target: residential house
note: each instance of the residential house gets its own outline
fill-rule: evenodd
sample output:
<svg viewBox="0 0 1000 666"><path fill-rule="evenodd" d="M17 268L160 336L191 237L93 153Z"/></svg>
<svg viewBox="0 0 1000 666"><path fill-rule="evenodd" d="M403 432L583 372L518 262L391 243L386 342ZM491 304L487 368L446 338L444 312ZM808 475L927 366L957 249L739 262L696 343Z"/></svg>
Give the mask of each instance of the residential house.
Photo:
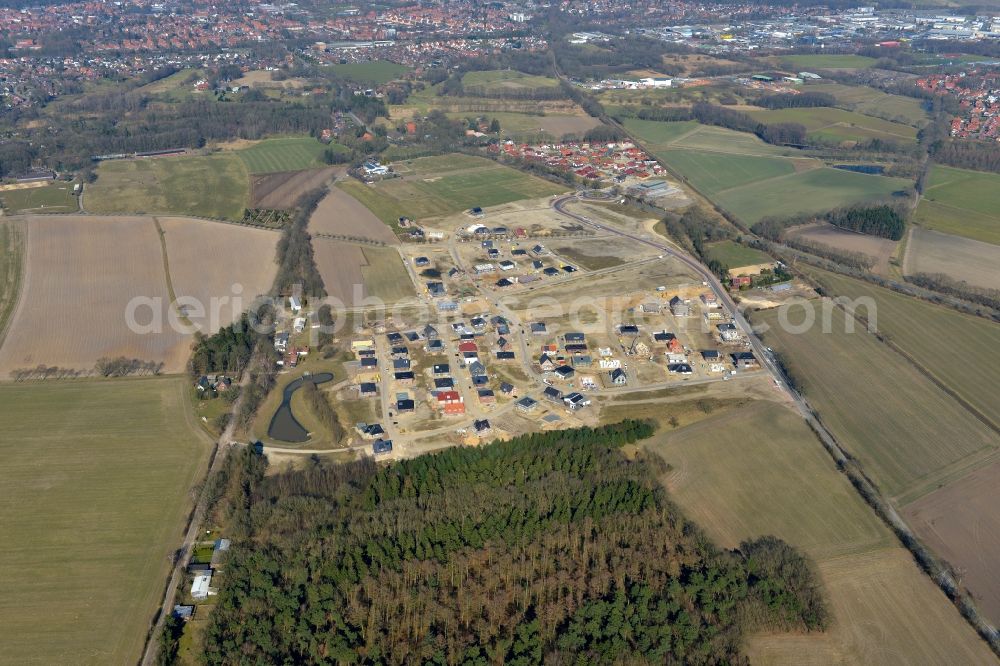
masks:
<svg viewBox="0 0 1000 666"><path fill-rule="evenodd" d="M554 369L554 374L556 374L561 380L566 381L572 379L575 374L574 368L570 366L563 365L558 367Z"/></svg>
<svg viewBox="0 0 1000 666"><path fill-rule="evenodd" d="M531 413L537 408L538 402L529 396L520 399L516 404L518 410L524 413Z"/></svg>
<svg viewBox="0 0 1000 666"><path fill-rule="evenodd" d="M441 391L436 397L438 406L444 415L451 416L465 415L465 409L464 400L460 394L456 391Z"/></svg>
<svg viewBox="0 0 1000 666"><path fill-rule="evenodd" d="M754 354L748 351L733 353L732 355L733 365L739 369L753 369L758 367L758 362Z"/></svg>
<svg viewBox="0 0 1000 666"><path fill-rule="evenodd" d="M496 359L499 361L512 361L516 360L515 352L511 351L500 351L496 353Z"/></svg>
<svg viewBox="0 0 1000 666"><path fill-rule="evenodd" d="M685 317L690 316L691 312L689 303L678 296L674 296L669 302L670 308L673 315L679 317Z"/></svg>
<svg viewBox="0 0 1000 666"><path fill-rule="evenodd" d="M377 439L373 443L372 447L373 455L377 457L380 456L390 454L393 448L393 444L391 440Z"/></svg>
<svg viewBox="0 0 1000 666"><path fill-rule="evenodd" d="M552 371L555 367L555 362L553 358L547 354L543 354L539 358L539 365L540 369L544 372Z"/></svg>
<svg viewBox="0 0 1000 666"><path fill-rule="evenodd" d="M547 331L546 323L542 322L534 322L530 324L530 332L534 335L545 335Z"/></svg>
<svg viewBox="0 0 1000 666"><path fill-rule="evenodd" d="M496 397L494 391L490 389L479 389L477 392L478 399L481 405L492 405L496 403Z"/></svg>
<svg viewBox="0 0 1000 666"><path fill-rule="evenodd" d="M618 386L623 386L627 384L627 375L625 371L620 368L616 368L611 370L609 374L612 384Z"/></svg>
<svg viewBox="0 0 1000 666"><path fill-rule="evenodd" d="M394 372L394 380L402 386L409 386L413 384L415 379L415 374L411 371L404 371L400 372Z"/></svg>
<svg viewBox="0 0 1000 666"><path fill-rule="evenodd" d="M454 380L450 377L436 377L433 381L435 390L448 390L453 389L455 385Z"/></svg>
<svg viewBox="0 0 1000 666"><path fill-rule="evenodd" d="M359 386L359 397L365 398L378 396L378 387L376 383L372 382L362 382Z"/></svg>
<svg viewBox="0 0 1000 666"><path fill-rule="evenodd" d="M623 324L618 327L619 331L619 335L626 337L637 337L640 332L638 326L629 324Z"/></svg>
<svg viewBox="0 0 1000 666"><path fill-rule="evenodd" d="M717 330L719 331L720 337L723 341L730 342L737 341L740 337L739 332L735 325L731 323L725 323L717 325Z"/></svg>
<svg viewBox="0 0 1000 666"><path fill-rule="evenodd" d="M415 404L414 400L410 399L398 399L396 402L396 408L397 412L401 414L406 413L411 413L415 411Z"/></svg>
<svg viewBox="0 0 1000 666"><path fill-rule="evenodd" d="M575 411L591 405L591 400L578 392L573 392L563 397L563 400L568 408Z"/></svg>
<svg viewBox="0 0 1000 666"><path fill-rule="evenodd" d="M563 395L562 391L554 387L549 386L544 389L543 393L543 397L547 400L551 402L558 403L562 401Z"/></svg>
<svg viewBox="0 0 1000 666"><path fill-rule="evenodd" d="M432 372L435 377L442 377L450 375L450 366L446 363L441 364L434 364L432 367Z"/></svg>

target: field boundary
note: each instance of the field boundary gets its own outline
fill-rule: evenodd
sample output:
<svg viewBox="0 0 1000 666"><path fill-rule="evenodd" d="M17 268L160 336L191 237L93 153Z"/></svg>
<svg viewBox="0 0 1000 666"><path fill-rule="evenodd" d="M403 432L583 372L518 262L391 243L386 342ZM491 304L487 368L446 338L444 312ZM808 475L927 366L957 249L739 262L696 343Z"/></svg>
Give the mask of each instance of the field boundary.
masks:
<svg viewBox="0 0 1000 666"><path fill-rule="evenodd" d="M20 255L17 274L14 284L14 297L6 313L0 313L5 315L0 322L0 349L4 342L21 304L25 287L25 282L27 270L27 257L29 225L26 221L15 220L9 223L11 229L20 228L20 232L13 232L20 234Z"/></svg>

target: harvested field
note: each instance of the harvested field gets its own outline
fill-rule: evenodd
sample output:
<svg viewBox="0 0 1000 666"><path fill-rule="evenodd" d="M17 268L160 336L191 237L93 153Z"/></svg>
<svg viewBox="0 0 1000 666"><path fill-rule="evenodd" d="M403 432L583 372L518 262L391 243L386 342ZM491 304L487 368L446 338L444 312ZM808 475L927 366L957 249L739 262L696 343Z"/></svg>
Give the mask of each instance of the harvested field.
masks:
<svg viewBox="0 0 1000 666"><path fill-rule="evenodd" d="M995 388L1000 385L1000 364L983 362L984 350L1000 349L1000 325L982 318L961 314L949 308L933 304L860 281L810 267L805 273L823 286L827 294L847 296L852 299L867 297L874 299L878 309L878 328L898 347L915 359L932 374L994 422L1000 425L1000 403L995 396Z"/></svg>
<svg viewBox="0 0 1000 666"><path fill-rule="evenodd" d="M250 177L250 207L255 208L284 210L293 208L302 194L316 188L321 187L344 172L343 167L328 167L328 168L268 174Z"/></svg>
<svg viewBox="0 0 1000 666"><path fill-rule="evenodd" d="M923 109L921 101L915 98L889 94L868 86L856 86L825 82L807 84L803 89L804 92L823 92L833 94L839 104L853 111L919 127L927 123L927 112Z"/></svg>
<svg viewBox="0 0 1000 666"><path fill-rule="evenodd" d="M811 136L830 141L861 141L875 138L903 143L913 143L916 139L916 129L909 125L905 125L842 109L826 107L812 107L810 108L791 108L772 110L753 111L748 114L759 121L767 123L798 123L804 125Z"/></svg>
<svg viewBox="0 0 1000 666"><path fill-rule="evenodd" d="M782 404L758 401L676 431L665 431L646 444L674 467L664 480L670 494L685 509L685 513L723 547L734 547L749 536L774 534L803 549L813 558L824 559L864 553L895 545L892 536L852 488L848 480L837 471L835 465L803 420Z"/></svg>
<svg viewBox="0 0 1000 666"><path fill-rule="evenodd" d="M361 246L318 238L313 238L313 245L315 263L323 280L328 296L333 299L337 299L348 307L358 304L367 296L362 268L366 261Z"/></svg>
<svg viewBox="0 0 1000 666"><path fill-rule="evenodd" d="M685 150L666 150L657 153L657 157L663 160L673 169L682 175L696 188L707 196L732 188L791 174L796 170L795 164L792 160L781 158Z"/></svg>
<svg viewBox="0 0 1000 666"><path fill-rule="evenodd" d="M461 119L468 118L474 118L483 115L488 118L498 120L504 133L511 136L529 136L546 133L558 138L568 134L581 136L591 129L600 125L600 121L587 115L556 114L534 115L525 113L505 112L496 112L480 114L472 112L450 112L449 117Z"/></svg>
<svg viewBox="0 0 1000 666"><path fill-rule="evenodd" d="M415 295L415 289L396 249L371 247L318 238L313 239L315 261L322 277L329 297L337 299L349 307L359 305L366 298L376 298L387 304Z"/></svg>
<svg viewBox="0 0 1000 666"><path fill-rule="evenodd" d="M910 230L910 237L907 246L903 272L907 275L919 273L942 273L953 279L964 281L974 286L996 289L1000 286L1000 246L967 238L915 227Z"/></svg>
<svg viewBox="0 0 1000 666"><path fill-rule="evenodd" d="M191 416L186 377L119 380L82 380L0 385L0 454L5 462L0 475L5 497L0 503L0 585L5 594L0 614L4 637L0 660L10 664L136 664L140 659L144 640L161 597L174 549L179 545L190 501L188 492L205 468L211 444Z"/></svg>
<svg viewBox="0 0 1000 666"><path fill-rule="evenodd" d="M816 562L832 616L829 630L805 635L759 635L749 637L745 649L752 663L772 664L947 663L992 663L991 653L941 592L927 579L853 489L797 414L776 403L756 402L714 418L657 436L646 445L674 467L664 480L672 499L722 547L736 547L744 539L772 534L801 549Z"/></svg>
<svg viewBox="0 0 1000 666"><path fill-rule="evenodd" d="M165 317L169 296L160 241L153 221L148 218L59 216L27 218L26 267L21 298L0 352L0 376L6 377L11 370L43 364L83 370L90 370L98 358L122 356L150 361L163 361L167 372L183 371L188 353L189 337L172 330ZM134 297L160 299L164 325L161 334L142 334L131 331L126 323L127 306ZM148 324L150 320L149 306L135 312L139 323Z"/></svg>
<svg viewBox="0 0 1000 666"><path fill-rule="evenodd" d="M359 201L341 188L331 187L327 196L322 199L310 219L309 226L310 233L359 237L394 245L399 242L392 230Z"/></svg>
<svg viewBox="0 0 1000 666"><path fill-rule="evenodd" d="M828 333L824 331L821 301L811 301L816 323L803 332L793 327L802 322L804 307L790 307L785 326L780 324L782 309L753 314L753 323L769 325L763 339L782 354L808 400L841 443L860 463L886 494L904 505L961 476L980 464L1000 446L1000 436L975 419L962 405L858 324L853 334L845 332L847 318L840 308L830 311Z"/></svg>
<svg viewBox="0 0 1000 666"><path fill-rule="evenodd" d="M752 663L769 665L826 666L830 664L877 664L881 666L909 666L913 664L996 664L996 658L934 583L918 570L910 554L899 547L866 554L826 560L819 563L818 568L823 587L827 590L834 623L826 632L803 635L773 634L750 637L744 649Z"/></svg>
<svg viewBox="0 0 1000 666"><path fill-rule="evenodd" d="M883 238L848 231L826 223L813 223L794 228L788 232L789 237L794 239L822 245L844 251L861 253L872 258L875 262L873 268L874 272L884 275L888 273L890 259L894 256L899 242Z"/></svg>
<svg viewBox="0 0 1000 666"><path fill-rule="evenodd" d="M903 512L906 519L925 543L957 570L961 581L972 593L980 609L996 625L1000 620L1000 579L996 574L996 565L1000 558L1000 514L995 510L1000 504L1000 463L994 462L908 505Z"/></svg>
<svg viewBox="0 0 1000 666"><path fill-rule="evenodd" d="M163 231L167 252L173 297L177 299L193 299L205 308L206 317L197 317L189 310L188 319L204 333L209 334L236 321L256 296L267 294L272 286L277 270L275 255L279 234L273 231L187 218L160 218L159 223ZM216 300L220 304L217 313L213 304Z"/></svg>

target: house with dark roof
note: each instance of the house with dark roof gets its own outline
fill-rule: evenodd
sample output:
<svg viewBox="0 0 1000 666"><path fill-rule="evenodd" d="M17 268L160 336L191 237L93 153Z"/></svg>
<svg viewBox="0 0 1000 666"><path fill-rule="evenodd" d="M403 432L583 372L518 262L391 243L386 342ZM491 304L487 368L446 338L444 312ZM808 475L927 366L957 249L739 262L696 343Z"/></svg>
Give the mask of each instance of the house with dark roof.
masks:
<svg viewBox="0 0 1000 666"><path fill-rule="evenodd" d="M609 373L612 384L618 386L623 386L627 384L627 375L625 371L620 368L615 368Z"/></svg>

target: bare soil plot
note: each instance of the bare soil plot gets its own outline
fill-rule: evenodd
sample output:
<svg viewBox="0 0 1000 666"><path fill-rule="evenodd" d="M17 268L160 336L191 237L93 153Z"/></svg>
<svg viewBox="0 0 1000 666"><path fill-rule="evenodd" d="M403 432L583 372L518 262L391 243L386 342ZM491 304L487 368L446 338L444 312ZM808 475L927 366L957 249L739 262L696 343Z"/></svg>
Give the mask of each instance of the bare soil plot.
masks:
<svg viewBox="0 0 1000 666"><path fill-rule="evenodd" d="M267 294L273 283L277 270L275 255L279 234L273 231L188 218L158 218L164 235L174 299L192 299L204 307L206 313L203 318L187 308L188 319L203 332L209 334L236 321L256 296Z"/></svg>
<svg viewBox="0 0 1000 666"><path fill-rule="evenodd" d="M801 549L816 562L833 620L825 633L761 635L749 637L744 647L753 664L833 664L994 663L991 653L946 598L920 570L860 498L795 412L772 402L757 402L678 430L665 432L646 444L674 467L664 480L672 499L722 547L736 547L741 540L772 534Z"/></svg>
<svg viewBox="0 0 1000 666"><path fill-rule="evenodd" d="M980 609L995 624L1000 621L1000 579L996 574L997 563L1000 559L1000 512L996 511L1000 503L1000 463L995 463L973 472L907 506L903 513L907 520L917 533L934 551L956 569L963 584L971 591Z"/></svg>
<svg viewBox="0 0 1000 666"><path fill-rule="evenodd" d="M349 307L357 304L368 295L365 286L362 268L367 263L361 246L314 237L313 242L314 258L329 297L339 300Z"/></svg>
<svg viewBox="0 0 1000 666"><path fill-rule="evenodd" d="M391 228L384 223L359 201L347 192L337 187L331 187L328 194L321 200L309 221L309 230L315 234L327 234L365 238L393 245L398 244L398 240Z"/></svg>
<svg viewBox="0 0 1000 666"><path fill-rule="evenodd" d="M976 286L997 289L1000 285L1000 246L971 239L921 228L915 227L910 232L904 265L904 273L908 275L919 273L942 273L954 279L963 281Z"/></svg>
<svg viewBox="0 0 1000 666"><path fill-rule="evenodd" d="M98 358L122 356L150 361L163 361L167 372L183 371L188 352L189 336L173 330L167 323L166 312L169 296L160 241L153 221L146 217L29 217L27 227L26 266L22 295L0 353L0 376L6 377L11 370L43 364L83 370L90 370ZM158 314L163 314L162 332L147 334L132 332L126 322L128 303L135 297L159 299ZM139 324L148 324L151 320L150 307L144 307L135 312Z"/></svg>
<svg viewBox="0 0 1000 666"><path fill-rule="evenodd" d="M863 254L875 259L874 272L881 274L887 274L889 269L889 261L894 255L898 245L898 241L847 231L826 223L813 223L794 228L789 233L789 237L808 242L824 245L836 249Z"/></svg>
<svg viewBox="0 0 1000 666"><path fill-rule="evenodd" d="M289 209L295 206L299 197L306 192L324 185L338 175L344 172L339 166L321 169L275 173L250 177L250 207L254 208L275 209Z"/></svg>

